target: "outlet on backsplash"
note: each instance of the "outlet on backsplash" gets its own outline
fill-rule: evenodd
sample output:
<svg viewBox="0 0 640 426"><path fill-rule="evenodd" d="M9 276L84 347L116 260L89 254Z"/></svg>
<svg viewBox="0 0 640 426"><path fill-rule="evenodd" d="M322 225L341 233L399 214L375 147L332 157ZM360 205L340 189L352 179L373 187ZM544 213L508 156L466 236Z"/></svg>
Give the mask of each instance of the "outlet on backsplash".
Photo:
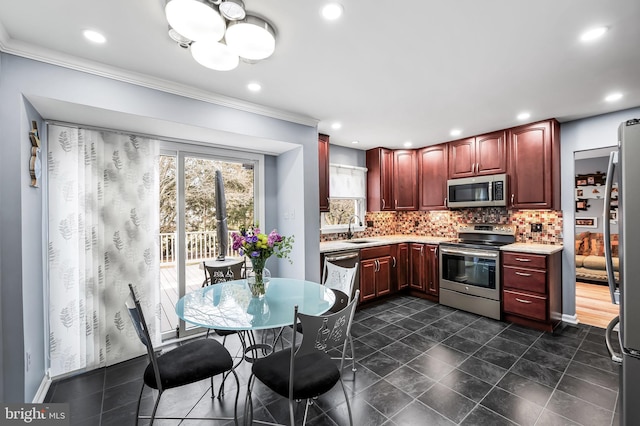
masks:
<svg viewBox="0 0 640 426"><path fill-rule="evenodd" d="M531 226L531 232L542 232L542 224L540 223L532 223Z"/></svg>
<svg viewBox="0 0 640 426"><path fill-rule="evenodd" d="M367 220L366 222L366 226L370 228L372 228L374 225L374 221L370 220Z"/></svg>

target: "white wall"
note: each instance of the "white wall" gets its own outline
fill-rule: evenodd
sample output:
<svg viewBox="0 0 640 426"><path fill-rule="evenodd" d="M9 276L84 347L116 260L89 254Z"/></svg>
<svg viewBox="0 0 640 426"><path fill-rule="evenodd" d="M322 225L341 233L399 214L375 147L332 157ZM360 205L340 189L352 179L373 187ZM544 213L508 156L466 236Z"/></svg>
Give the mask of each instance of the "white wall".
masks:
<svg viewBox="0 0 640 426"><path fill-rule="evenodd" d="M24 97L31 97L73 104L78 109L99 109L125 115L130 118L143 118L180 126L186 125L230 134L285 142L297 146L295 157L299 157L287 178L296 182L299 187L296 191L282 191L279 185L289 185L289 181L281 180L281 170L271 174L277 176L275 188L272 181L266 194L271 209L268 218L279 217L280 206L299 205L303 208L297 220L296 237L304 241L304 259L319 259L318 228L318 158L317 131L315 127L289 122L192 99L6 54L0 53L0 198L0 257L3 266L0 272L0 318L2 357L2 402L31 402L44 375L46 331L42 318L46 309L43 302L45 289L42 277L46 239L42 225L42 190L29 187L29 170L30 145L28 134L31 119L40 119ZM24 360L26 349L32 350L32 369L26 373ZM306 267L307 278L313 279L320 275L318 271ZM223 145L225 140L212 140L214 144ZM276 163L276 167L287 167L289 163ZM119 129L116 120L110 128ZM152 127L147 133L158 134Z"/></svg>
<svg viewBox="0 0 640 426"><path fill-rule="evenodd" d="M620 123L632 118L640 118L640 107L560 124L561 126L561 158L562 162L561 181L563 221L564 244L563 255L563 313L565 318L575 316L575 250L573 242L575 236L574 229L575 209L573 192L575 180L574 152L617 145L617 130Z"/></svg>

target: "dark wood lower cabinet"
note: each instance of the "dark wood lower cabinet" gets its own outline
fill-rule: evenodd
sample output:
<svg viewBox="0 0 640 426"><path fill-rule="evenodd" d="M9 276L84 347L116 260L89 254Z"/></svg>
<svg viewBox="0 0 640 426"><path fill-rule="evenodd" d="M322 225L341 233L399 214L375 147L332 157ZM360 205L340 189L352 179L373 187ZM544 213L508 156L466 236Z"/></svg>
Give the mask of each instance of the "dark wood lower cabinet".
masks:
<svg viewBox="0 0 640 426"><path fill-rule="evenodd" d="M361 249L360 254L360 302L365 302L391 293L392 289L392 279L391 275L392 265L392 246L386 246L374 247Z"/></svg>
<svg viewBox="0 0 640 426"><path fill-rule="evenodd" d="M409 287L412 294L420 297L424 297L437 302L439 299L439 278L438 255L438 245L433 244L411 243L409 251L410 255Z"/></svg>
<svg viewBox="0 0 640 426"><path fill-rule="evenodd" d="M503 296L502 307L505 320L541 330L552 331L561 323L562 317L561 262L561 251L547 255L504 251L502 255L503 259L502 276L503 286Z"/></svg>
<svg viewBox="0 0 640 426"><path fill-rule="evenodd" d="M395 246L395 254L394 258L395 262L392 266L395 267L395 271L396 287L399 291L409 287L409 243L400 243Z"/></svg>

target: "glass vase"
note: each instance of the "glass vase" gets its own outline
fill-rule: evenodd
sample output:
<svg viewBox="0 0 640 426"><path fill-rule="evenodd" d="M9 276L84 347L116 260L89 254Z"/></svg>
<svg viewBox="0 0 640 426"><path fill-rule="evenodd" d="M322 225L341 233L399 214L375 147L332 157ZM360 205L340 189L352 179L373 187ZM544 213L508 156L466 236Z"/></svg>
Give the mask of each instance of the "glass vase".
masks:
<svg viewBox="0 0 640 426"><path fill-rule="evenodd" d="M263 298L266 292L270 275L269 271L265 269L266 259L256 258L250 258L252 265L252 271L247 278L247 282L253 298L254 297Z"/></svg>

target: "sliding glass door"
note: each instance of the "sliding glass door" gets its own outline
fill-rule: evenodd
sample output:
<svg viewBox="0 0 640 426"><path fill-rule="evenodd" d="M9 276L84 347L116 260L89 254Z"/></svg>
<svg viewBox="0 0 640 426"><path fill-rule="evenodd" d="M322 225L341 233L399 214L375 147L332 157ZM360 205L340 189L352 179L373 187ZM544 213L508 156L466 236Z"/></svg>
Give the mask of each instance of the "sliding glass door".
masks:
<svg viewBox="0 0 640 426"><path fill-rule="evenodd" d="M200 288L205 280L203 262L218 256L216 210L215 171L220 169L224 181L228 227L230 232L254 221L254 209L256 197L256 160L237 158L219 157L213 154L185 152L178 149L162 151L159 161L160 188L159 219L161 327L163 339L184 337L200 330L178 319L175 310L175 305L178 299L189 292ZM226 256L234 256L230 244Z"/></svg>

